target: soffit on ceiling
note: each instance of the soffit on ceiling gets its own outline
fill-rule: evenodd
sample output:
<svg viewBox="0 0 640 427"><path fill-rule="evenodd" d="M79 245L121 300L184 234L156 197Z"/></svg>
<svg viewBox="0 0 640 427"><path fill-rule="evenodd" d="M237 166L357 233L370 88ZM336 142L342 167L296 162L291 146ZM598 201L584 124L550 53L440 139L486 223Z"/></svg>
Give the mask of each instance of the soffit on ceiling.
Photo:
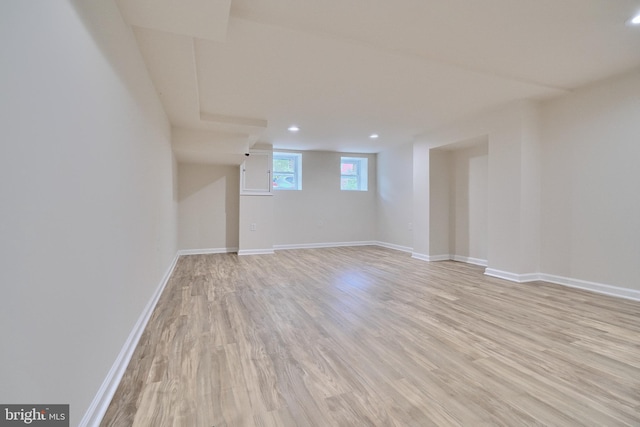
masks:
<svg viewBox="0 0 640 427"><path fill-rule="evenodd" d="M278 26L360 42L376 47L419 56L425 59L546 86L570 89L640 65L640 38L638 32L625 28L624 22L640 11L640 2L636 0L488 0L479 1L459 0L402 0L391 2L384 0L346 2L341 0L306 1L292 0L234 0L231 8L233 16Z"/></svg>
<svg viewBox="0 0 640 427"><path fill-rule="evenodd" d="M204 39L213 40L225 40L231 0L117 0L121 12L129 24L139 27Z"/></svg>
<svg viewBox="0 0 640 427"><path fill-rule="evenodd" d="M640 29L626 27L623 22L640 9L640 0L476 0L414 0L351 2L340 0L234 0L230 3L201 0L170 4L169 0L151 5L148 0L119 1L124 16L132 26L141 51L173 127L200 131L200 144L208 138L212 144L203 156L210 162L218 149L221 158L236 158L257 141L273 144L275 148L373 152L413 140L413 136L463 117L513 100L556 96L584 84L640 66ZM164 22L172 12L188 16L198 30L189 30ZM301 131L293 135L285 129L292 124L300 125ZM207 35L200 35L208 25L216 29ZM164 13L149 10L165 3ZM367 137L373 131L381 136L375 141ZM198 156L190 151L189 162Z"/></svg>

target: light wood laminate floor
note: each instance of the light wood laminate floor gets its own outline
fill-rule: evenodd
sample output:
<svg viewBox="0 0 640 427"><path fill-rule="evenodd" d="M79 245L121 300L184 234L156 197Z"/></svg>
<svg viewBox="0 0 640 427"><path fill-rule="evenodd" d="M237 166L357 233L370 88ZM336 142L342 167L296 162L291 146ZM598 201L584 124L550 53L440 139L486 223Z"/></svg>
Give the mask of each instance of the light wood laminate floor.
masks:
<svg viewBox="0 0 640 427"><path fill-rule="evenodd" d="M602 426L640 425L640 303L539 282L520 284L483 276L483 268L456 262L426 262L409 258L408 254L378 247L359 247L280 251L273 255L239 257L234 254L195 255L181 257L146 329L101 426L427 426L432 425L491 426L495 425Z"/></svg>

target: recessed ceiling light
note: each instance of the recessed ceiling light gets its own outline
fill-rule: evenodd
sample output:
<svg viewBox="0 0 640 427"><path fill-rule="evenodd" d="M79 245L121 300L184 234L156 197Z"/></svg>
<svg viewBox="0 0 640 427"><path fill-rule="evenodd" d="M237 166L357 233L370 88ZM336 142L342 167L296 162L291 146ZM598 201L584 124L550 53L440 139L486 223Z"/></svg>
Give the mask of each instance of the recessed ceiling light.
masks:
<svg viewBox="0 0 640 427"><path fill-rule="evenodd" d="M293 132L298 132L300 130L298 126L294 125L293 125L288 128L288 131Z"/></svg>
<svg viewBox="0 0 640 427"><path fill-rule="evenodd" d="M628 24L631 25L640 25L640 14L637 15L628 21Z"/></svg>
<svg viewBox="0 0 640 427"><path fill-rule="evenodd" d="M371 139L375 139L379 137L379 135L374 133L375 134L371 134L370 137Z"/></svg>

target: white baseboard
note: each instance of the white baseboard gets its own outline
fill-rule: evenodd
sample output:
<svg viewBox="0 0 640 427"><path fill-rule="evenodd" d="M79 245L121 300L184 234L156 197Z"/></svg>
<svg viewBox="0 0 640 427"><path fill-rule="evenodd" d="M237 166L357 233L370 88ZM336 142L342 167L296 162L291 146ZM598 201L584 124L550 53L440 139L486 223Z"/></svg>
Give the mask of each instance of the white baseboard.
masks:
<svg viewBox="0 0 640 427"><path fill-rule="evenodd" d="M435 255L429 255L413 252L412 253L411 257L417 259L426 261L431 262L444 261L451 260L451 256L447 254Z"/></svg>
<svg viewBox="0 0 640 427"><path fill-rule="evenodd" d="M439 254L435 255L430 255L429 257L429 261L432 262L444 261L448 261L452 259L451 255L447 254Z"/></svg>
<svg viewBox="0 0 640 427"><path fill-rule="evenodd" d="M518 274L487 268L484 273L490 276L508 280L514 282L523 283L535 281L543 281L569 287L590 291L596 293L632 300L640 301L640 290L619 287L577 279L541 273Z"/></svg>
<svg viewBox="0 0 640 427"><path fill-rule="evenodd" d="M104 416L129 363L144 330L161 295L172 274L180 255L176 255L173 260L155 291L143 310L101 386L79 424L80 427L98 427Z"/></svg>
<svg viewBox="0 0 640 427"><path fill-rule="evenodd" d="M411 254L411 258L412 258L425 261L429 261L429 257L428 255L415 252L412 252Z"/></svg>
<svg viewBox="0 0 640 427"><path fill-rule="evenodd" d="M539 276L538 280L549 282L569 287L586 290L597 293L638 301L640 301L640 290L619 287L593 282L541 273Z"/></svg>
<svg viewBox="0 0 640 427"><path fill-rule="evenodd" d="M400 251L410 253L412 253L413 249L409 247L394 244L378 241L377 241L373 243L378 246Z"/></svg>
<svg viewBox="0 0 640 427"><path fill-rule="evenodd" d="M433 255L429 255L417 253L412 253L412 258L418 259L431 262L444 261L450 260L472 264L487 267L487 260L457 255L445 254Z"/></svg>
<svg viewBox="0 0 640 427"><path fill-rule="evenodd" d="M240 256L253 255L264 255L268 254L270 255L274 254L274 250L272 249L253 249L251 250L238 250L238 255Z"/></svg>
<svg viewBox="0 0 640 427"><path fill-rule="evenodd" d="M463 256L457 255L453 255L453 260L455 261L467 263L485 267L489 264L487 260L470 257Z"/></svg>
<svg viewBox="0 0 640 427"><path fill-rule="evenodd" d="M503 271L491 268L486 268L484 274L490 276L503 279L508 280L513 282L522 283L539 280L539 274L535 273L519 274Z"/></svg>
<svg viewBox="0 0 640 427"><path fill-rule="evenodd" d="M185 249L178 251L178 255L197 255L208 254L231 253L238 253L238 255L252 255L273 254L275 250L308 249L320 248L341 247L369 246L378 245L378 242L372 241L356 241L354 242L333 242L321 243L299 244L275 245L274 244L273 249L262 249L240 250L237 248L217 248L195 249ZM393 247L393 249L399 249L401 247Z"/></svg>
<svg viewBox="0 0 640 427"><path fill-rule="evenodd" d="M178 253L179 256L186 255L200 255L209 254L230 253L234 253L238 252L238 248L207 248L203 249L187 249L179 250Z"/></svg>
<svg viewBox="0 0 640 427"><path fill-rule="evenodd" d="M353 242L332 242L320 243L298 244L294 244L274 245L274 250L281 250L304 249L330 248L333 247L344 247L367 246L374 246L378 243L374 241L355 241Z"/></svg>

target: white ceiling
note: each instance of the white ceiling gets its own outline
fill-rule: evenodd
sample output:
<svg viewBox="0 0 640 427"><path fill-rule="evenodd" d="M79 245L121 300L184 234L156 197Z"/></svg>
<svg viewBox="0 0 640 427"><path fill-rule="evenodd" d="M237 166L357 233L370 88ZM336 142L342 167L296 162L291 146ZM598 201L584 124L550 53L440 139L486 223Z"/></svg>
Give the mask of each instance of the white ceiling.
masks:
<svg viewBox="0 0 640 427"><path fill-rule="evenodd" d="M412 141L414 136L462 117L517 99L554 97L585 84L640 67L640 27L625 26L625 21L640 12L640 0L199 0L118 0L123 16L131 24L151 76L174 128L173 144L178 160L211 163L241 163L245 151L256 142L272 143L275 149L327 150L376 153L391 146ZM302 128L296 135L286 131L292 123ZM368 137L373 132L381 136L374 141Z"/></svg>

